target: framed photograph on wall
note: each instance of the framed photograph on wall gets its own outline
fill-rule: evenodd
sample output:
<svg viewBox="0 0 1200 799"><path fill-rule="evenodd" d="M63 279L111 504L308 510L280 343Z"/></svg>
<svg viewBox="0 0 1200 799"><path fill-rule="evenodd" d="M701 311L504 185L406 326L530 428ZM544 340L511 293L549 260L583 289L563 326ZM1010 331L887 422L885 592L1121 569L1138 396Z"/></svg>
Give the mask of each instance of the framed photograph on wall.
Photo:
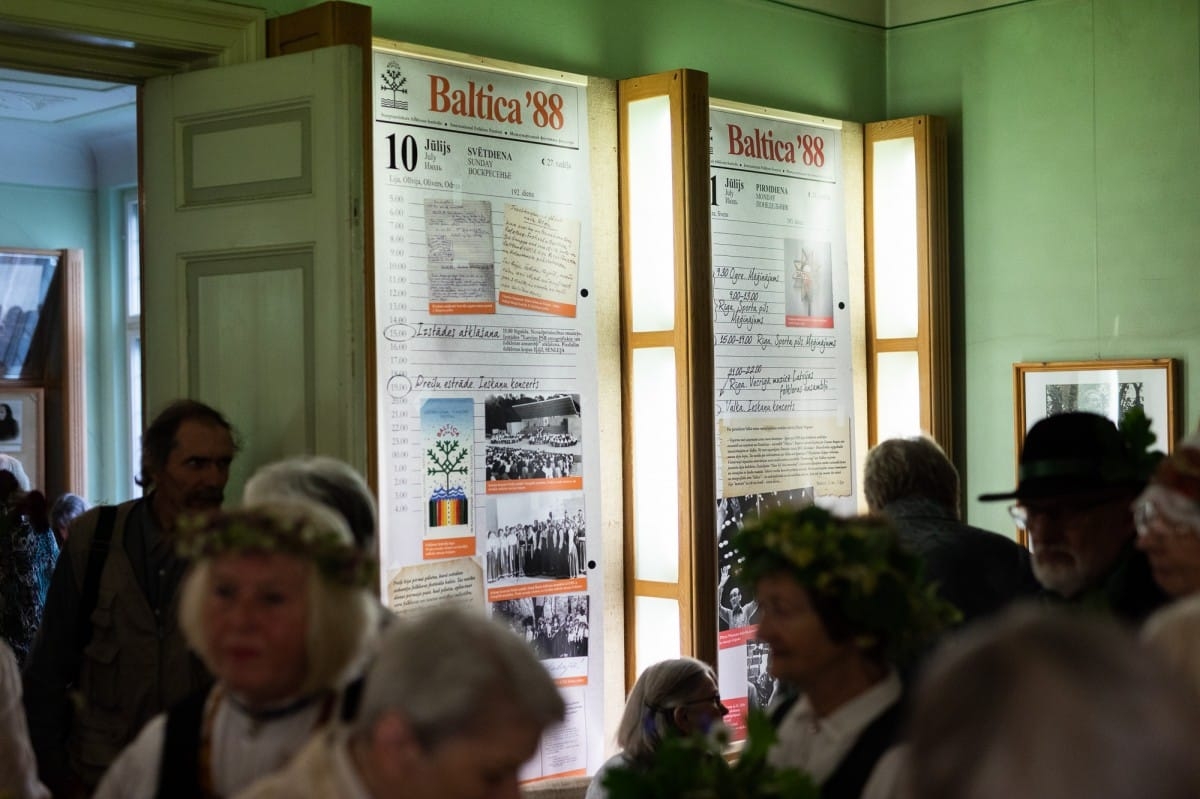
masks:
<svg viewBox="0 0 1200 799"><path fill-rule="evenodd" d="M41 316L47 305L48 294L62 257L60 251L37 251L5 250L0 253L0 379L42 380L44 376L48 332Z"/></svg>
<svg viewBox="0 0 1200 799"><path fill-rule="evenodd" d="M1169 453L1181 431L1180 414L1181 406L1176 400L1180 363L1178 359L1163 358L1159 359L1139 359L1014 363L1016 450L1019 458L1026 432L1038 421L1053 414L1072 411L1088 411L1098 413L1117 423L1125 412L1134 407L1143 407L1157 438L1154 447Z"/></svg>
<svg viewBox="0 0 1200 799"><path fill-rule="evenodd" d="M44 391L40 388L0 388L0 452L13 456L20 461L34 488L44 491L44 456L43 445Z"/></svg>

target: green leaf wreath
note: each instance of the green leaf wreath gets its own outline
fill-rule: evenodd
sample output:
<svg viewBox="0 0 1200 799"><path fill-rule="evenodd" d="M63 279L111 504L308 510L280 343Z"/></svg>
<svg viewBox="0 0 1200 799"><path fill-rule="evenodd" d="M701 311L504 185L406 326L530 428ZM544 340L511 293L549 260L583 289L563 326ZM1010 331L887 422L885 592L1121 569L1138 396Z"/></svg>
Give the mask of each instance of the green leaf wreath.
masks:
<svg viewBox="0 0 1200 799"><path fill-rule="evenodd" d="M622 767L613 767L602 782L611 799L790 799L819 799L819 788L807 773L789 768L778 768L767 762L767 754L777 737L768 716L753 710L747 720L748 738L740 755L732 763L722 753L728 741L727 729L721 724L716 734L683 736L671 734L662 740L651 762Z"/></svg>

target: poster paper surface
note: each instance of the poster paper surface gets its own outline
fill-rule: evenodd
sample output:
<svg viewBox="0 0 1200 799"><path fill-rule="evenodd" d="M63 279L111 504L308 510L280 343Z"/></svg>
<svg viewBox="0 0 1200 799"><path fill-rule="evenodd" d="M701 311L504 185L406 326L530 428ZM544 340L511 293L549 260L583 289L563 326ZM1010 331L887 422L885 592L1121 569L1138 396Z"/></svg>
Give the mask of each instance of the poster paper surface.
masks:
<svg viewBox="0 0 1200 799"><path fill-rule="evenodd" d="M771 116L713 104L710 113L715 408L716 420L718 592L718 641L721 695L731 712L726 721L741 737L747 712L769 700L777 685L767 672L766 647L756 640L757 607L752 586L737 584L731 539L743 526L775 508L817 503L845 513L854 511L852 427L853 403L851 338L840 127L783 116Z"/></svg>
<svg viewBox="0 0 1200 799"><path fill-rule="evenodd" d="M599 566L599 498L595 297L587 299L593 272L586 79L529 69L464 65L464 60L377 46L373 57L376 218L376 352L383 597L398 612L413 612L441 600L466 604L511 626L540 657L568 701L568 718L544 737L540 751L520 772L525 781L587 772L602 763L602 647L588 647L602 627Z"/></svg>

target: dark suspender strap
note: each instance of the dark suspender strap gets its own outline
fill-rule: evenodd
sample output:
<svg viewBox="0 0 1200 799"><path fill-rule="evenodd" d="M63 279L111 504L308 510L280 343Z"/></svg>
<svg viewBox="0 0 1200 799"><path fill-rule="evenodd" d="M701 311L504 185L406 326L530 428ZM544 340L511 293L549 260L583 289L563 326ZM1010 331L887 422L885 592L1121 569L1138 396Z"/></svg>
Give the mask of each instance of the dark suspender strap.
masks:
<svg viewBox="0 0 1200 799"><path fill-rule="evenodd" d="M897 740L903 718L901 706L897 701L863 731L851 749L844 757L834 772L821 787L821 799L858 799L878 762L887 749Z"/></svg>
<svg viewBox="0 0 1200 799"><path fill-rule="evenodd" d="M92 635L91 617L97 604L101 577L108 555L110 542L113 534L117 507L109 505L100 507L97 525L93 535L81 594L76 627L77 639L77 652L81 653L89 645Z"/></svg>
<svg viewBox="0 0 1200 799"><path fill-rule="evenodd" d="M340 721L347 723L356 720L365 682L365 676L360 675L346 685L342 693L342 700L340 710Z"/></svg>
<svg viewBox="0 0 1200 799"><path fill-rule="evenodd" d="M203 716L209 693L208 688L194 692L174 706L167 712L156 799L193 799L204 795L200 785L200 740L204 720Z"/></svg>

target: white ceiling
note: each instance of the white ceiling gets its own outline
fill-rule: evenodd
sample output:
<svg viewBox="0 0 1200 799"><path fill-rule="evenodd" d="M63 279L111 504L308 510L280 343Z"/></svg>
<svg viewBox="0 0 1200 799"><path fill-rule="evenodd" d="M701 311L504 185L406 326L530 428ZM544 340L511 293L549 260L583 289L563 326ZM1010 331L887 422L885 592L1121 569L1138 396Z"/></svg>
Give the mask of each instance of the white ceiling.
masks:
<svg viewBox="0 0 1200 799"><path fill-rule="evenodd" d="M104 137L120 132L127 127L136 125L136 87L132 85L55 75L0 69L0 124L19 122L46 126L44 130L55 130L79 137L94 136Z"/></svg>
<svg viewBox="0 0 1200 799"><path fill-rule="evenodd" d="M0 148L8 157L0 160L0 182L27 185L84 188L124 182L136 178L136 87L132 85L55 75L0 69Z"/></svg>

